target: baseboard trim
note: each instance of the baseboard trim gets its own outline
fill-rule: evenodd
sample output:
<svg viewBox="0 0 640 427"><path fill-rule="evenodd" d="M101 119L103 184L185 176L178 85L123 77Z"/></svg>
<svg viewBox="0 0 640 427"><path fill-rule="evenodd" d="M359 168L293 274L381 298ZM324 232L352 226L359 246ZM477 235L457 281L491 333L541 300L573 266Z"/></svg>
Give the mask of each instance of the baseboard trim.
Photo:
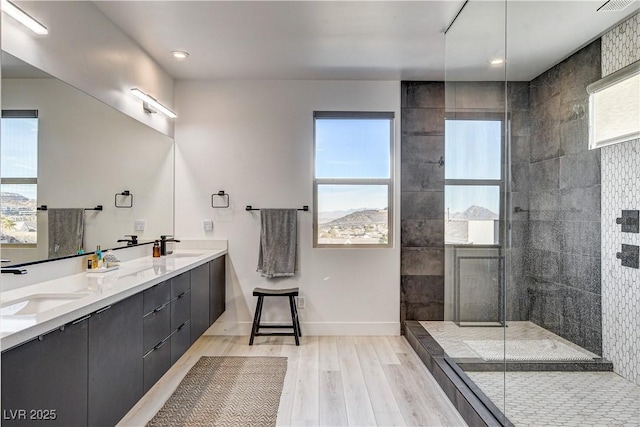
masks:
<svg viewBox="0 0 640 427"><path fill-rule="evenodd" d="M301 322L301 330L303 335L314 336L400 336L400 322ZM248 336L251 332L252 322L226 322L220 321L213 324L205 333L205 335L217 335Z"/></svg>

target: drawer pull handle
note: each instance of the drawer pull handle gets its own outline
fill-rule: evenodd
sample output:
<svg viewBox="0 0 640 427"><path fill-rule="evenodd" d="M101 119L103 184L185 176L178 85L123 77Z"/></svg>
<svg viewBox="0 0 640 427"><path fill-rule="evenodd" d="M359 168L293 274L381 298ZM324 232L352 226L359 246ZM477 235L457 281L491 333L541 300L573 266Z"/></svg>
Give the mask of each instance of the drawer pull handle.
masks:
<svg viewBox="0 0 640 427"><path fill-rule="evenodd" d="M71 324L74 325L79 323L90 318L91 316L92 315L87 315L83 317L72 322Z"/></svg>
<svg viewBox="0 0 640 427"><path fill-rule="evenodd" d="M97 313L94 314L98 314L103 312L111 308L112 306L110 305L108 306L107 306L95 312Z"/></svg>
<svg viewBox="0 0 640 427"><path fill-rule="evenodd" d="M166 343L170 337L168 337L166 338L153 348L155 349L153 350L156 350L160 348L165 344L166 344Z"/></svg>
<svg viewBox="0 0 640 427"><path fill-rule="evenodd" d="M169 304L167 303L164 304L154 309L153 312L156 313L164 309Z"/></svg>

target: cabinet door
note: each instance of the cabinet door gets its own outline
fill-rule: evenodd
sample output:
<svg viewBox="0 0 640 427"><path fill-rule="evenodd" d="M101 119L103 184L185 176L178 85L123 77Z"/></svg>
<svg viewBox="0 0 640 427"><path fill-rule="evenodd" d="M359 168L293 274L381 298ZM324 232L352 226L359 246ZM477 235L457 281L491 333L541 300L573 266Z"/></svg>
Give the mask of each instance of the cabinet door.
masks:
<svg viewBox="0 0 640 427"><path fill-rule="evenodd" d="M87 378L88 344L88 321L84 319L66 326L62 329L43 335L42 340L36 339L2 353L1 362L2 426L87 426Z"/></svg>
<svg viewBox="0 0 640 427"><path fill-rule="evenodd" d="M226 299L225 282L225 260L226 256L222 256L210 262L210 314L209 325L213 324L225 310Z"/></svg>
<svg viewBox="0 0 640 427"><path fill-rule="evenodd" d="M191 343L195 342L208 328L210 316L209 309L209 264L204 264L191 270L191 318L190 327Z"/></svg>
<svg viewBox="0 0 640 427"><path fill-rule="evenodd" d="M90 426L111 426L116 424L135 404L143 396L143 323L142 319L143 309L143 298L141 293L97 312L89 320L89 372L88 395L88 417Z"/></svg>

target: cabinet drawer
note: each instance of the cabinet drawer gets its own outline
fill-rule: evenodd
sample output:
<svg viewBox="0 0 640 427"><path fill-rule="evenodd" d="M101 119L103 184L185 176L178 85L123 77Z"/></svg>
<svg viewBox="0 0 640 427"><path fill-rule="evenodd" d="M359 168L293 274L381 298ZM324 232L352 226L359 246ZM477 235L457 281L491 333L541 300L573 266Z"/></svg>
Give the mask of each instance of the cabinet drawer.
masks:
<svg viewBox="0 0 640 427"><path fill-rule="evenodd" d="M143 296L143 314L147 314L149 313L158 307L168 302L171 298L171 281L169 280L161 283L155 286L144 291Z"/></svg>
<svg viewBox="0 0 640 427"><path fill-rule="evenodd" d="M187 291L174 298L171 302L171 331L173 331L190 319L190 300L191 292Z"/></svg>
<svg viewBox="0 0 640 427"><path fill-rule="evenodd" d="M159 344L157 348L145 355L143 359L144 371L144 393L146 393L164 374L171 366L171 338L167 337L167 340L163 343Z"/></svg>
<svg viewBox="0 0 640 427"><path fill-rule="evenodd" d="M168 303L143 317L143 354L145 354L171 334L171 314L170 305Z"/></svg>
<svg viewBox="0 0 640 427"><path fill-rule="evenodd" d="M187 321L179 326L175 332L171 336L171 364L173 365L186 351L190 346L190 323L191 322Z"/></svg>
<svg viewBox="0 0 640 427"><path fill-rule="evenodd" d="M171 279L171 298L174 298L190 289L190 272L186 272Z"/></svg>

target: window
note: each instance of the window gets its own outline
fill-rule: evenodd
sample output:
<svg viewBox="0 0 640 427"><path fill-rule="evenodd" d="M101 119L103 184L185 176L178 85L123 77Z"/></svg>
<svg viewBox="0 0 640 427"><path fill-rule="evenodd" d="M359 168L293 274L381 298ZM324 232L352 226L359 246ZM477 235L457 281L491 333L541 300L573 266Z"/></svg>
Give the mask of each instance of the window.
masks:
<svg viewBox="0 0 640 427"><path fill-rule="evenodd" d="M393 189L393 152L394 114L389 112L314 112L315 169L314 182L314 247L392 247Z"/></svg>
<svg viewBox="0 0 640 427"><path fill-rule="evenodd" d="M590 107L589 120L589 148L592 149L634 139L640 138L640 60L588 86Z"/></svg>
<svg viewBox="0 0 640 427"><path fill-rule="evenodd" d="M0 209L1 229L0 244L20 244L35 245L37 241L37 192L38 114L37 110L2 110L0 168L1 173L0 182Z"/></svg>
<svg viewBox="0 0 640 427"><path fill-rule="evenodd" d="M502 134L503 120L481 118L481 119L446 120L445 128L445 244L497 244L499 240L499 219L502 178Z"/></svg>

